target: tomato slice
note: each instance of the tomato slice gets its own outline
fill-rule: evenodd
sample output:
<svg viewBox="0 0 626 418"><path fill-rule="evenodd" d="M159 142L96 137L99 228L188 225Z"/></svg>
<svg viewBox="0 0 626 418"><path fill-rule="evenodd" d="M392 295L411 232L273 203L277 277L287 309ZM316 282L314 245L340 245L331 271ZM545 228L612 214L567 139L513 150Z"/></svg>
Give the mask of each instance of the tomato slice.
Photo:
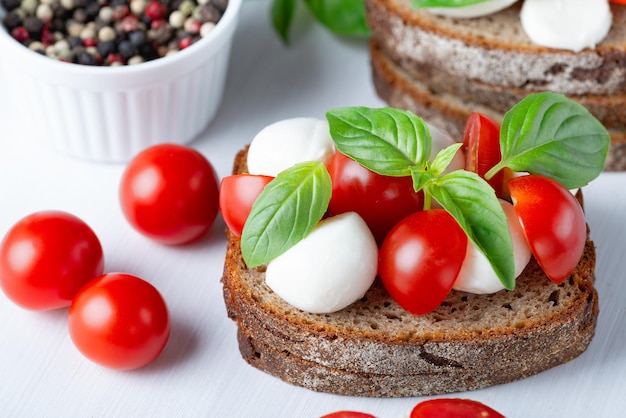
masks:
<svg viewBox="0 0 626 418"><path fill-rule="evenodd" d="M485 115L473 111L469 116L466 122L463 134L463 146L465 150L466 160L466 170L474 172L483 178L490 169L500 162L502 157L500 146L500 129L497 123ZM502 197L503 193L504 175L504 171L500 169L488 182L496 192L497 197Z"/></svg>
<svg viewBox="0 0 626 418"><path fill-rule="evenodd" d="M375 416L370 414L361 412L353 411L339 411L331 413L325 415L319 418L376 418Z"/></svg>
<svg viewBox="0 0 626 418"><path fill-rule="evenodd" d="M417 212L405 218L396 225L385 238L379 254L379 273L385 287L392 298L403 308L412 314L425 314L435 309L448 295L459 273L464 260L467 248L467 236L451 215L442 208Z"/></svg>
<svg viewBox="0 0 626 418"><path fill-rule="evenodd" d="M531 250L536 259L548 277L557 284L563 282L572 272L580 260L584 249L587 233L586 223L583 210L576 198L563 186L555 180L539 175L528 175L509 179L509 187L515 210Z"/></svg>
<svg viewBox="0 0 626 418"><path fill-rule="evenodd" d="M410 418L504 418L504 415L485 405L477 401L468 399L452 398L441 398L428 400L417 404L411 412Z"/></svg>
<svg viewBox="0 0 626 418"><path fill-rule="evenodd" d="M332 195L329 205L329 211L335 215L352 211L358 213L367 224L380 245L387 234L395 224L405 217L415 212L423 209L423 193L414 191L412 178L408 177L393 177L380 175L369 170L350 158L337 151L327 166L332 182Z"/></svg>
<svg viewBox="0 0 626 418"><path fill-rule="evenodd" d="M226 224L235 235L240 237L245 223L254 202L264 188L274 177L261 175L239 174L225 177L221 181L219 193L219 207L223 218Z"/></svg>

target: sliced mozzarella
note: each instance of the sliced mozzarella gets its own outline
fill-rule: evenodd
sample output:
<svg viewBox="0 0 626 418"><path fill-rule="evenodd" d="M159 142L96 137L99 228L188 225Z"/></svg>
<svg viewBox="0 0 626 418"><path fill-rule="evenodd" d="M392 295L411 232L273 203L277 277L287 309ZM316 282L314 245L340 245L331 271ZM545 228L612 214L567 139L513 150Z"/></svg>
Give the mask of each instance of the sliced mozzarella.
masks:
<svg viewBox="0 0 626 418"><path fill-rule="evenodd" d="M609 32L612 22L612 17L608 0L525 0L523 4L520 17L523 28L527 35L534 43L551 48L567 49L577 52L586 48L594 48Z"/></svg>
<svg viewBox="0 0 626 418"><path fill-rule="evenodd" d="M465 260L462 265L461 270L453 286L453 289L477 294L484 294L493 293L505 289L486 257L468 239L468 246ZM508 226L512 236L514 255L515 277L520 275L530 260L531 252L526 240L524 234L513 207L510 203L500 200L507 219Z"/></svg>
<svg viewBox="0 0 626 418"><path fill-rule="evenodd" d="M459 18L472 18L492 14L508 7L518 0L491 0L471 5L459 7L450 7L428 8L429 11L435 14Z"/></svg>
<svg viewBox="0 0 626 418"><path fill-rule="evenodd" d="M452 137L442 130L434 126L427 123L432 139L431 160L436 156L438 152L456 143ZM460 148L453 158L453 160L445 171L445 173L465 168L465 158L463 150Z"/></svg>
<svg viewBox="0 0 626 418"><path fill-rule="evenodd" d="M353 212L349 212L323 220L307 237L268 264L266 272L266 283L271 289L288 303L301 310L314 313L328 313L340 310L361 298L373 283L377 272L378 248L375 239L367 226L360 216Z"/></svg>
<svg viewBox="0 0 626 418"><path fill-rule="evenodd" d="M330 134L328 121L314 118L293 118L274 123L264 128L253 138L248 151L247 159L248 171L252 174L275 176L280 172L300 162L316 160L326 162L336 150Z"/></svg>

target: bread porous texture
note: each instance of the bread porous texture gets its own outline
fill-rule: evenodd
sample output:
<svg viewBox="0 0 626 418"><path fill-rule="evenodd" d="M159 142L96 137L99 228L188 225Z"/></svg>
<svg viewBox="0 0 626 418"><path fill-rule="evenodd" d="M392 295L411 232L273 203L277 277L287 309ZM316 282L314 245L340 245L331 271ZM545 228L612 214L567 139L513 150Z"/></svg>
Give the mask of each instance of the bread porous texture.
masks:
<svg viewBox="0 0 626 418"><path fill-rule="evenodd" d="M423 396L478 389L527 377L571 360L586 350L594 334L598 312L598 297L594 287L595 249L593 242L588 239L580 262L570 277L559 285L550 281L533 258L518 279L514 290L482 295L453 291L437 309L425 315L412 315L400 307L387 293L378 279L362 299L338 312L326 314L314 314L301 311L286 303L266 285L264 267L249 269L242 258L239 238L227 231L228 244L222 281L225 305L229 316L237 324L239 346L242 357L253 366L292 384L318 391L347 395L384 397ZM245 173L245 149L236 157L234 173Z"/></svg>

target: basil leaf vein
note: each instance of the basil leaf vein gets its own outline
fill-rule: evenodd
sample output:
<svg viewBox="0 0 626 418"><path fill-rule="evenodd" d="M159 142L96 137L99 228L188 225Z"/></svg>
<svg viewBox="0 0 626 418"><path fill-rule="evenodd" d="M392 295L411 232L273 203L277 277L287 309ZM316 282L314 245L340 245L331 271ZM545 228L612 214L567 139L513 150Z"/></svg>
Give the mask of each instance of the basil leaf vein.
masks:
<svg viewBox="0 0 626 418"><path fill-rule="evenodd" d="M244 260L249 267L255 267L266 263L282 254L309 234L325 214L330 200L332 187L330 176L323 163L316 161L297 164L290 168L278 174L276 178L270 182L256 200L244 226L241 239L241 249Z"/></svg>
<svg viewBox="0 0 626 418"><path fill-rule="evenodd" d="M329 123L331 135L338 150L345 154L367 168L379 174L390 176L406 176L411 175L411 167L425 168L431 153L431 138L429 130L425 122L420 118L409 111L390 108L373 109L364 107L353 107L336 109L327 112L326 117Z"/></svg>
<svg viewBox="0 0 626 418"><path fill-rule="evenodd" d="M453 216L472 242L488 259L496 274L506 289L512 290L515 286L515 276L512 240L504 211L492 188L475 173L459 170L444 175L428 183L425 188L439 204Z"/></svg>
<svg viewBox="0 0 626 418"><path fill-rule="evenodd" d="M583 187L598 176L603 170L610 143L610 135L606 129L585 107L574 101L567 99L564 95L550 92L544 92L527 96L505 114L501 128L501 139L502 161L488 173L495 172L505 166L515 171L544 175L555 179L569 189Z"/></svg>

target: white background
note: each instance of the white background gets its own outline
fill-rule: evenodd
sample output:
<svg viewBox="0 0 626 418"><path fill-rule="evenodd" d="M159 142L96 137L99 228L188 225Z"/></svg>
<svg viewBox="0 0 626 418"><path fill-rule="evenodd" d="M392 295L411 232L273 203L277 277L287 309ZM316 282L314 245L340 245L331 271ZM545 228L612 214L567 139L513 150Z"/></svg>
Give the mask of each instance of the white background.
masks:
<svg viewBox="0 0 626 418"><path fill-rule="evenodd" d="M67 309L40 313L21 310L0 293L0 416L135 417L314 417L342 409L360 410L384 418L402 418L421 398L395 399L356 398L317 393L288 385L247 365L238 354L234 323L226 316L220 285L225 246L221 218L202 241L186 247L167 247L150 242L133 231L123 219L117 200L117 187L124 165L101 165L73 160L46 150L44 138L30 138L25 125L36 122L38 114L19 119L5 99L5 88L0 80L0 236L19 219L32 212L47 209L62 209L83 218L94 230L103 244L107 271L123 271L143 277L159 289L168 303L172 321L172 335L162 355L147 367L126 373L105 369L83 358L72 344L67 331ZM214 122L192 145L210 159L221 177L230 173L233 157L263 126L284 118L300 116L322 117L329 108L359 105L378 107L385 104L376 97L371 81L366 41L341 41L301 16L291 47L283 47L268 23L269 0L244 1L240 23L235 39L223 105ZM572 362L524 380L479 391L452 395L480 400L510 417L623 417L626 410L626 255L626 190L626 174L606 173L585 189L587 216L598 251L597 280L601 310L596 335L587 351Z"/></svg>

